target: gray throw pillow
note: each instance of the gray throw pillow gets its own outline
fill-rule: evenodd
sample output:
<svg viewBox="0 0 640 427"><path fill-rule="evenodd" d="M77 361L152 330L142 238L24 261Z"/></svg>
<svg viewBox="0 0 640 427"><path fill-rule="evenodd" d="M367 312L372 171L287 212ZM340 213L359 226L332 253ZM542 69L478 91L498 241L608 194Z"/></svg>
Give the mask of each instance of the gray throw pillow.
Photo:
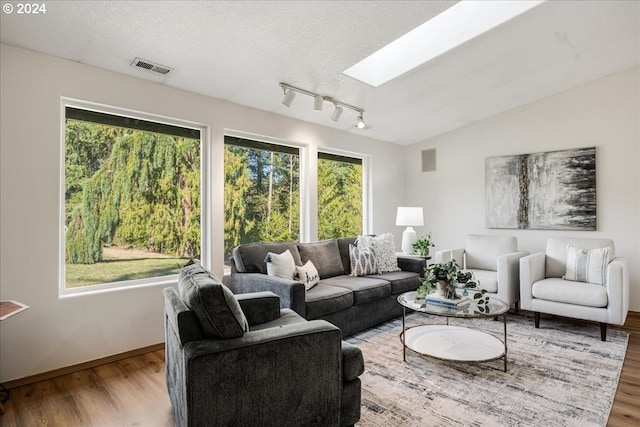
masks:
<svg viewBox="0 0 640 427"><path fill-rule="evenodd" d="M189 309L193 311L205 338L216 338L225 339L242 337L244 333L248 331L248 323L237 300L231 291L221 283L219 279L200 265L195 264L183 268L180 273L178 285L180 295Z"/></svg>

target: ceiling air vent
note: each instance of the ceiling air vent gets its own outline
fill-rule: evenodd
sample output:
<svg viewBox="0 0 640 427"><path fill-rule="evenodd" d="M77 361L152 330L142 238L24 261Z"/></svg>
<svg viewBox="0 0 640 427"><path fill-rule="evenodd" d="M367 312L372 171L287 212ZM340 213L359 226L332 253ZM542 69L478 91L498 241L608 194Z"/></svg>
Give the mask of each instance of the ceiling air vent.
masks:
<svg viewBox="0 0 640 427"><path fill-rule="evenodd" d="M164 75L166 75L174 70L168 67L157 64L150 61L139 58L135 58L131 65L140 68L158 73Z"/></svg>

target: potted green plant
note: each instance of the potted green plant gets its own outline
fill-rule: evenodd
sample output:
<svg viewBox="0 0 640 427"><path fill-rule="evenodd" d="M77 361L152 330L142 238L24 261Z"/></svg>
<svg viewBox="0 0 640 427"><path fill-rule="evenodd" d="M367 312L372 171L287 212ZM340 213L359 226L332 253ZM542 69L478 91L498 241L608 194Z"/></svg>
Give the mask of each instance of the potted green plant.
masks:
<svg viewBox="0 0 640 427"><path fill-rule="evenodd" d="M455 260L444 263L436 263L428 265L423 276L420 280L421 284L417 291L416 299L423 299L435 290L441 295L448 299L456 300L460 298L456 291L459 288L464 288L462 295L468 295L467 289L473 289L477 288L477 283L472 272L463 272ZM485 295L486 290L482 289L473 296L477 303L479 311L483 312L486 305L489 301L489 297Z"/></svg>
<svg viewBox="0 0 640 427"><path fill-rule="evenodd" d="M429 256L429 247L433 247L435 246L431 239L431 233L429 233L419 238L416 242L412 244L413 253L417 255L425 257Z"/></svg>

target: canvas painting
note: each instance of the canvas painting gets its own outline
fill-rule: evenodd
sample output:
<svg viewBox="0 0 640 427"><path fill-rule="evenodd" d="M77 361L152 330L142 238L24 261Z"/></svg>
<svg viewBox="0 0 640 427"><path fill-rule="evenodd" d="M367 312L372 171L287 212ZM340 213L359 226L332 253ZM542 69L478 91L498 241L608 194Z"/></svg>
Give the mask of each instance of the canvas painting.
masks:
<svg viewBox="0 0 640 427"><path fill-rule="evenodd" d="M490 157L485 160L485 215L487 228L504 229L596 230L596 147L510 156Z"/></svg>

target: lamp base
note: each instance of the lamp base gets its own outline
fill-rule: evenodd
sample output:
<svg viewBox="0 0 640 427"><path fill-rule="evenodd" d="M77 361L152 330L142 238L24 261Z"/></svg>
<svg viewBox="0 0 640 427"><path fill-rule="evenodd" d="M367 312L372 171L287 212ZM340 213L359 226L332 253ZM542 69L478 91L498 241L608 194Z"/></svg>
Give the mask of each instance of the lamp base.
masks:
<svg viewBox="0 0 640 427"><path fill-rule="evenodd" d="M417 235L414 229L409 225L403 233L402 242L401 247L404 255L413 255L413 249L412 245L418 240Z"/></svg>

